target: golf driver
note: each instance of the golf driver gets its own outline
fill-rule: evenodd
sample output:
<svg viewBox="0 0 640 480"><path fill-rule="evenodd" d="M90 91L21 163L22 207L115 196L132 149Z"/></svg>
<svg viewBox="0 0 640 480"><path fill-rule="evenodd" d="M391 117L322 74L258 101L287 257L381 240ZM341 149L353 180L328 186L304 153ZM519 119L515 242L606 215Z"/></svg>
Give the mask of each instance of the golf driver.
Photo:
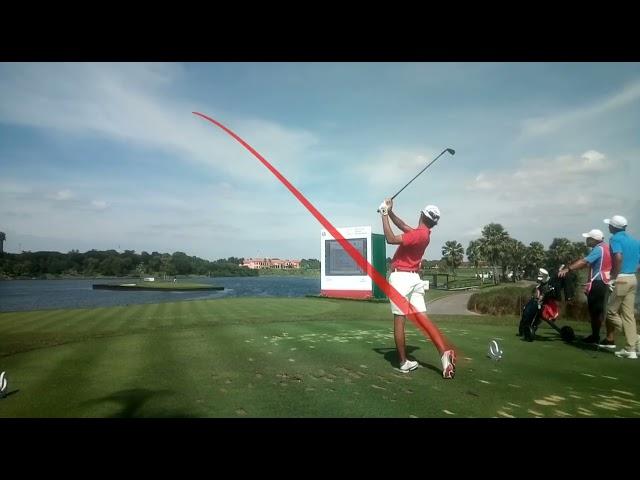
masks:
<svg viewBox="0 0 640 480"><path fill-rule="evenodd" d="M391 197L392 200L396 198L401 192L419 176L427 169L441 156L446 152L447 152L452 155L456 154L455 153L455 149L448 148L444 150L428 164L414 177L406 184L395 194ZM378 210L379 214L380 210Z"/></svg>

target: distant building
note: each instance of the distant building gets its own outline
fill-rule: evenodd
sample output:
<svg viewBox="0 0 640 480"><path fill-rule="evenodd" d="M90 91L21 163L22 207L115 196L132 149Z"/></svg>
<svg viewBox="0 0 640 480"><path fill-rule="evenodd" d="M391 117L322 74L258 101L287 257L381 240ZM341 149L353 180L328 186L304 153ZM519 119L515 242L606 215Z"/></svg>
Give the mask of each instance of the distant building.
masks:
<svg viewBox="0 0 640 480"><path fill-rule="evenodd" d="M287 259L283 260L275 258L249 258L245 259L241 266L246 267L250 269L261 269L265 268L286 269L300 269L300 260L289 260Z"/></svg>

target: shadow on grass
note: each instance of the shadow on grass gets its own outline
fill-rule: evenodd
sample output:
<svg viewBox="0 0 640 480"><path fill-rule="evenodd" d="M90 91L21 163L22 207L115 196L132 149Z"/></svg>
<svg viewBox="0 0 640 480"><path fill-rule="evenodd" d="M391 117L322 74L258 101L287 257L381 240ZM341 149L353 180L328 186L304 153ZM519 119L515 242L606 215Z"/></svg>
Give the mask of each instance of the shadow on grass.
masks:
<svg viewBox="0 0 640 480"><path fill-rule="evenodd" d="M593 358L599 358L595 354L598 352L607 352L609 351L596 345L582 342L580 338L577 338L571 342L564 341L559 335L552 331L550 331L545 333L545 335L536 334L535 341L530 343L545 342L560 342L565 344L570 347L581 350L589 354ZM521 337L522 341L527 341L522 337Z"/></svg>
<svg viewBox="0 0 640 480"><path fill-rule="evenodd" d="M19 392L19 389L15 389L15 390L7 392L7 393L0 395L0 399L6 398L10 396L11 395L15 394Z"/></svg>
<svg viewBox="0 0 640 480"><path fill-rule="evenodd" d="M372 348L377 353L383 355L384 359L390 363L393 368L399 369L399 362L396 348ZM428 368L442 374L442 369L435 366L415 359L412 355L413 352L421 348L408 345L406 347L406 351L408 359L418 361L419 365L425 368Z"/></svg>
<svg viewBox="0 0 640 480"><path fill-rule="evenodd" d="M169 411L161 412L154 410L143 412L142 410L145 404L153 397L172 394L173 392L169 390L158 390L156 391L144 389L130 389L119 391L107 396L82 402L81 406L88 407L107 402L114 402L121 405L121 410L114 414L108 416L108 418L132 418L139 417L162 418L190 418L194 416L182 412L174 411Z"/></svg>

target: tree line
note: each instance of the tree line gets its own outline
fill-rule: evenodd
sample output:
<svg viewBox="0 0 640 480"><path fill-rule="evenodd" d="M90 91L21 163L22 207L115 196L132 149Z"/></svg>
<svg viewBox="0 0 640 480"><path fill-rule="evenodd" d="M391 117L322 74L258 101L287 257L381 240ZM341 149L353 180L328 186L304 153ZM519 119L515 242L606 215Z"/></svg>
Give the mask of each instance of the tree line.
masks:
<svg viewBox="0 0 640 480"><path fill-rule="evenodd" d="M71 276L158 276L193 275L228 276L256 276L257 272L239 266L243 259L233 257L211 261L194 256L189 256L183 252L176 252L172 254L155 252L149 253L144 251L139 254L132 250L126 250L121 253L115 250L98 251L94 249L81 254L77 249L66 253L49 251L25 252L18 254L4 253L0 259L0 275L14 277Z"/></svg>
<svg viewBox="0 0 640 480"><path fill-rule="evenodd" d="M514 281L521 277L530 278L535 278L539 268L546 268L550 273L556 272L562 264L568 264L587 254L588 248L584 242L573 242L566 238L554 238L547 250L541 242L534 241L527 245L520 241L511 237L501 224L492 223L485 226L481 232L481 238L470 241L465 251L460 243L454 240L447 241L442 248L442 261L453 273L463 263L463 253L466 253L469 263L475 268L476 274L481 267L488 267L492 272L494 279L506 280L507 271L512 274L511 279Z"/></svg>
<svg viewBox="0 0 640 480"><path fill-rule="evenodd" d="M121 252L114 250L99 251L95 249L82 253L75 249L65 253L50 251L41 251L35 252L25 251L19 254L0 253L0 277L90 276L103 276L170 277L178 275L239 276L259 276L259 271L240 266L245 258L231 257L209 261L196 256L190 256L183 252L165 253L143 251L139 254L132 250ZM320 262L315 259L301 259L301 269L320 269Z"/></svg>

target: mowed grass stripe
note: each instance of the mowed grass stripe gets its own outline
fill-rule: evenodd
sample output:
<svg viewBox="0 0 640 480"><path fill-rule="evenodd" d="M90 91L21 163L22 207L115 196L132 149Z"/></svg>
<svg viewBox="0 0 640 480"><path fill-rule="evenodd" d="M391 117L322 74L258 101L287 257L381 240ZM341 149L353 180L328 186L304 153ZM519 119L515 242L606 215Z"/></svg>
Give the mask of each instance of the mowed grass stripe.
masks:
<svg viewBox="0 0 640 480"><path fill-rule="evenodd" d="M48 404L50 391L56 387L57 382L42 383L45 378L52 379L51 373L57 369L59 364L73 355L71 349L59 348L47 350L46 361L36 352L29 352L2 358L2 369L7 372L8 382L8 390L13 391L18 390L17 394L8 396L0 402L0 417L16 417L51 416L54 406L44 408L43 403Z"/></svg>
<svg viewBox="0 0 640 480"><path fill-rule="evenodd" d="M141 317L144 315L150 310L148 305L131 305L128 309L124 311L122 315L116 317L110 322L102 326L106 330L115 332L136 331L141 331L141 326L139 325Z"/></svg>
<svg viewBox="0 0 640 480"><path fill-rule="evenodd" d="M164 312L163 304L159 303L157 304L148 304L144 306L147 308L143 308L140 313L140 317L136 319L133 323L133 328L137 329L146 330L151 330L159 323L158 319Z"/></svg>
<svg viewBox="0 0 640 480"><path fill-rule="evenodd" d="M10 315L11 321L16 327L12 331L22 333L37 330L40 332L48 331L49 327L68 317L70 311L66 310L52 310L43 315L38 311L37 318L33 318L31 312L18 312L10 314L2 314L2 316L6 315Z"/></svg>
<svg viewBox="0 0 640 480"><path fill-rule="evenodd" d="M192 318L189 319L189 321L196 325L201 325L206 323L210 321L213 317L213 312L215 308L215 301L204 299L198 299L188 302Z"/></svg>
<svg viewBox="0 0 640 480"><path fill-rule="evenodd" d="M190 380L190 370L198 370L191 351L197 344L189 333L184 331L174 332L155 331L150 333L137 335L140 341L141 361L138 366L135 381L128 382L129 388L115 393L122 398L130 397L128 402L116 416L125 417L193 417L201 416L197 410L200 403L195 401L194 392L197 388L197 383ZM188 348L184 347L185 335L191 337L187 339Z"/></svg>
<svg viewBox="0 0 640 480"><path fill-rule="evenodd" d="M95 312L89 311L85 311L75 316L75 321L71 326L74 332L80 335L90 336L107 332L119 333L114 329L114 325L119 320L121 316L125 316L130 315L131 309L128 307L118 307L114 308L103 309Z"/></svg>
<svg viewBox="0 0 640 480"><path fill-rule="evenodd" d="M90 315L91 310L57 310L48 315L42 317L38 315L40 322L33 323L29 329L19 328L12 333L5 333L0 336L0 355L6 355L17 352L57 345L71 341L77 336L77 332L70 330L69 324L79 320L75 318L78 316L85 316ZM20 325L23 320L31 318L31 312L21 312L21 314L13 316L12 321L15 325Z"/></svg>
<svg viewBox="0 0 640 480"><path fill-rule="evenodd" d="M0 334L11 333L18 333L31 330L34 325L45 321L52 316L60 314L60 310L40 310L42 311L24 312L16 312L0 313Z"/></svg>
<svg viewBox="0 0 640 480"><path fill-rule="evenodd" d="M157 377L150 375L149 363L153 364L158 361L157 350L150 352L148 346L153 340L152 334L136 334L95 340L108 346L107 353L94 363L93 378L109 379L96 388L91 389L84 394L85 400L77 404L82 416L132 417L137 416L142 416L142 409L152 396L165 394L162 390L153 387ZM163 380L163 376L158 375L157 379Z"/></svg>
<svg viewBox="0 0 640 480"><path fill-rule="evenodd" d="M182 303L178 302L174 303L167 303L165 308L167 313L158 320L160 320L159 327L164 329L176 326L180 326L180 318L182 310Z"/></svg>
<svg viewBox="0 0 640 480"><path fill-rule="evenodd" d="M104 356L108 349L108 342L97 340L90 340L85 342L65 345L57 347L62 354L57 356L57 362L53 363L54 368L43 368L40 374L35 375L27 385L22 384L22 376L19 368L11 371L15 378L20 380L20 399L28 398L33 399L46 400L46 402L38 402L36 411L30 413L29 416L37 416L58 417L77 416L79 403L86 399L86 391L100 386L100 377L96 372L96 363ZM36 356L39 352L29 352L20 355ZM46 403L46 410L42 408Z"/></svg>

